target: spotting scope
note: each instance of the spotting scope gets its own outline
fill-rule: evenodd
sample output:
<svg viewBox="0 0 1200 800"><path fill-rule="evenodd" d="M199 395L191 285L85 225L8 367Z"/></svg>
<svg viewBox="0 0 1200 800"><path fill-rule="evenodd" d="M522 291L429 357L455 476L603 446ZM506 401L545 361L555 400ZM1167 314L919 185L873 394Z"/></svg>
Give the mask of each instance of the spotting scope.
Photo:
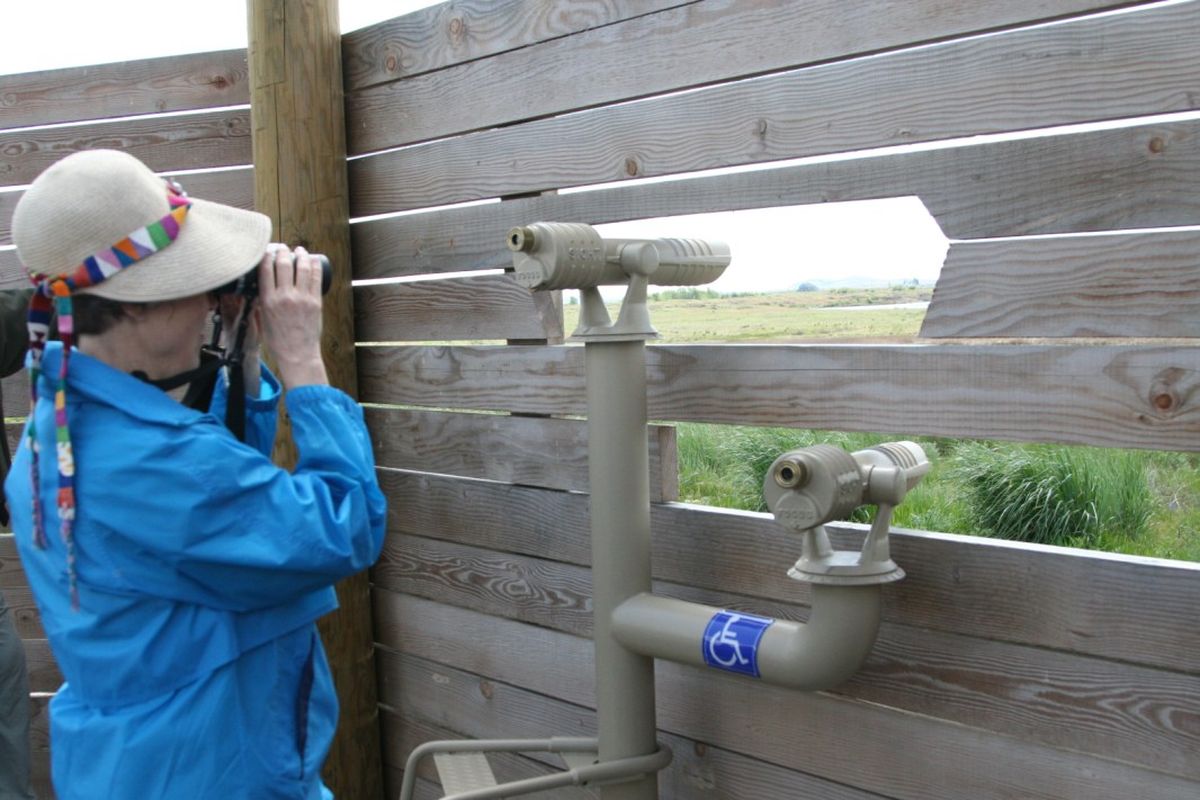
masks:
<svg viewBox="0 0 1200 800"><path fill-rule="evenodd" d="M717 280L730 262L730 248L723 243L692 239L639 239L603 238L592 226L584 224L540 222L514 228L508 234L507 246L515 253L514 260L517 281L527 288L540 290L593 288L605 285L625 285L635 276L643 276L649 284L677 286L701 285Z"/></svg>
<svg viewBox="0 0 1200 800"><path fill-rule="evenodd" d="M830 584L858 585L902 579L904 572L891 560L888 536L893 511L929 470L930 463L922 448L914 442L896 441L851 453L830 445L816 445L785 452L774 461L763 480L764 499L779 523L802 536L802 555L788 574L797 580ZM878 505L876 515L861 552L835 551L823 524L848 518L859 505Z"/></svg>
<svg viewBox="0 0 1200 800"><path fill-rule="evenodd" d="M534 291L579 289L581 298L581 313L574 337L582 341L613 340L656 337L646 306L647 285L689 286L709 283L719 278L732 259L727 244L695 239L647 239L603 238L592 226L579 223L538 222L510 229L506 239L507 247L512 251L516 282ZM617 321L611 322L598 287L628 285Z"/></svg>

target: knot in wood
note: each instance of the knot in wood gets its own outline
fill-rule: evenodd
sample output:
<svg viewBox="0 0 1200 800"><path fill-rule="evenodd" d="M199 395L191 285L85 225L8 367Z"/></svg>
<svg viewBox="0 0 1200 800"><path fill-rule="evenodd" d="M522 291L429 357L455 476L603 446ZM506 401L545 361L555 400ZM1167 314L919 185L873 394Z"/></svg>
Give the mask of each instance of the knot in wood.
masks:
<svg viewBox="0 0 1200 800"><path fill-rule="evenodd" d="M395 72L398 67L398 60L395 54L389 54L385 61L385 67L388 72Z"/></svg>
<svg viewBox="0 0 1200 800"><path fill-rule="evenodd" d="M1165 140L1160 136L1155 136L1150 139L1148 146L1149 151L1154 154L1162 153L1165 150L1166 146Z"/></svg>
<svg viewBox="0 0 1200 800"><path fill-rule="evenodd" d="M492 699L494 692L494 686L490 681L482 680L479 685L479 689L482 696L487 699Z"/></svg>
<svg viewBox="0 0 1200 800"><path fill-rule="evenodd" d="M456 17L451 19L449 25L449 33L451 38L455 40L459 40L464 36L466 25L461 17Z"/></svg>
<svg viewBox="0 0 1200 800"><path fill-rule="evenodd" d="M634 158L630 157L625 160L625 171L628 176L633 177L638 175L639 171L639 167L638 163Z"/></svg>
<svg viewBox="0 0 1200 800"><path fill-rule="evenodd" d="M1177 399L1171 392L1163 392L1154 396L1152 401L1155 408L1160 412L1168 412L1174 409L1177 404Z"/></svg>
<svg viewBox="0 0 1200 800"><path fill-rule="evenodd" d="M219 89L227 88L231 83L227 77L223 75L219 75L212 77L210 84Z"/></svg>

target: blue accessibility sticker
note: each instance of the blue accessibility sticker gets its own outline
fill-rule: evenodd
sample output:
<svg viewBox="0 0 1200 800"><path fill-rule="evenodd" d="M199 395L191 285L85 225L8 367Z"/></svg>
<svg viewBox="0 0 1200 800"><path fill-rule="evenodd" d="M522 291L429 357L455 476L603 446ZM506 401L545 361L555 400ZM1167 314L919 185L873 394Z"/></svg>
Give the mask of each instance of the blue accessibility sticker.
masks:
<svg viewBox="0 0 1200 800"><path fill-rule="evenodd" d="M760 677L757 658L758 646L765 631L775 620L771 618L727 610L722 610L713 615L706 628L702 645L704 662L709 666L754 677Z"/></svg>

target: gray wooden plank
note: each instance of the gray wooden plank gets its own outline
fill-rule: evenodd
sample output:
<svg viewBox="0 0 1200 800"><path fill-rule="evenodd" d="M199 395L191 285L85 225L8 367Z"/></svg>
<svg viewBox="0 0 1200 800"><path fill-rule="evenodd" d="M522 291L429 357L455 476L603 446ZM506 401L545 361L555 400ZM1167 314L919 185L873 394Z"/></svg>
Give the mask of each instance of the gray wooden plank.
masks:
<svg viewBox="0 0 1200 800"><path fill-rule="evenodd" d="M543 339L559 344L563 339L562 301L560 292L532 292L518 284L510 274L362 286L354 289L355 336L359 342L387 342L432 340Z"/></svg>
<svg viewBox="0 0 1200 800"><path fill-rule="evenodd" d="M1172 450L1200 450L1200 410L1195 401L1200 351L1185 346L1047 345L664 345L647 347L648 404L651 419L994 439ZM358 348L360 398L366 402L565 415L586 413L583 347L412 347Z"/></svg>
<svg viewBox="0 0 1200 800"><path fill-rule="evenodd" d="M848 4L834 0L764 4L747 0L710 0L643 16L521 48L354 93L347 109L348 152L357 154L604 104L785 69L862 55L1119 5L1111 2L1064 0L1050 4L1033 0L948 5L937 0L881 4Z"/></svg>
<svg viewBox="0 0 1200 800"><path fill-rule="evenodd" d="M899 530L891 536L892 555L907 572L906 579L888 589L885 618L890 623L1066 652L1194 674L1200 671L1200 635L1193 628L1194 609L1200 606L1200 565L982 538ZM389 499L389 534L430 537L508 554L531 556L584 566L591 563L589 509L587 496L382 470L379 478ZM676 504L652 505L654 577L659 580L783 603L807 604L808 586L786 577L786 570L799 555L799 542L768 515ZM860 549L866 527L845 522L828 526L839 547ZM584 600L558 604L564 609L578 608Z"/></svg>
<svg viewBox="0 0 1200 800"><path fill-rule="evenodd" d="M249 100L245 49L207 52L0 76L0 129L71 122L82 120L158 113L247 104Z"/></svg>
<svg viewBox="0 0 1200 800"><path fill-rule="evenodd" d="M1200 232L1186 231L1043 239L1029 238L997 241L952 243L920 331L922 337L1200 337Z"/></svg>
<svg viewBox="0 0 1200 800"><path fill-rule="evenodd" d="M885 623L872 653L862 670L833 694L1043 744L1126 762L1200 781L1200 768L1193 756L1200 738L1191 722L1200 719L1200 678L1045 650ZM504 680L528 671L552 694L587 668L554 656L559 640L542 628L585 637L591 636L590 607L581 614L560 599L583 589L585 602L591 585L585 569L477 551L449 544L424 544L411 538L388 547L403 552L407 577L375 584L376 631L382 646ZM661 595L803 622L809 610L784 602L767 603L750 598L660 582L654 587ZM522 653L510 672L498 674L495 654L506 640L522 641ZM564 613L535 608L537 598L551 598ZM537 626L537 638L525 634L527 624ZM578 699L586 705L595 705L589 692ZM419 575L421 569L432 569L437 577ZM517 591L516 574L526 577ZM502 567L487 568L489 558Z"/></svg>
<svg viewBox="0 0 1200 800"><path fill-rule="evenodd" d="M838 63L651 100L492 129L353 161L349 169L355 193L370 193L371 206L355 205L357 215L574 186L993 133L1197 109L1200 101L1190 88L1200 81L1200 68L1189 44L1200 36L1200 8L1184 4L986 37L847 63Z"/></svg>
<svg viewBox="0 0 1200 800"><path fill-rule="evenodd" d="M180 170L245 165L251 162L251 122L248 108L158 117L151 117L56 128L19 129L0 133L0 185L28 184L47 167L70 153L95 148L119 149L134 155L156 171Z"/></svg>
<svg viewBox="0 0 1200 800"><path fill-rule="evenodd" d="M44 639L24 639L24 644L29 690L33 692L56 692L63 682L63 678L52 653L48 640Z"/></svg>
<svg viewBox="0 0 1200 800"><path fill-rule="evenodd" d="M34 791L39 800L52 800L56 797L51 780L50 759L49 708L50 695L36 694L31 699L31 715L30 730L32 767L31 776Z"/></svg>
<svg viewBox="0 0 1200 800"><path fill-rule="evenodd" d="M1117 798L1193 798L1198 783L1106 760L1040 746L978 730L827 695L792 692L707 671L661 662L657 663L658 723L663 730L757 758L781 767L896 798L947 800L1023 797L1050 800ZM412 655L381 654L381 699L389 705L477 736L538 736L560 729L574 735L594 729L594 715L586 707L538 702L551 688L527 672L515 685L484 677L489 690L481 692L481 676ZM569 703L578 703L583 683L577 674L586 669L588 642L561 634L559 660L575 665L573 684L563 689ZM928 758L913 758L913 753L938 754ZM510 648L520 650L523 639Z"/></svg>
<svg viewBox="0 0 1200 800"><path fill-rule="evenodd" d="M584 491L588 488L587 424L579 420L484 414L447 413L432 411L368 408L364 412L375 448L376 463L383 467L454 475L563 490ZM648 426L650 496L656 501L678 499L678 469L673 426Z"/></svg>
<svg viewBox="0 0 1200 800"><path fill-rule="evenodd" d="M0 533L0 589L4 594L5 602L14 622L18 635L23 639L45 639L37 607L28 584L17 553L14 537L11 533Z"/></svg>
<svg viewBox="0 0 1200 800"><path fill-rule="evenodd" d="M568 4L547 3L542 0L453 0L434 5L345 34L342 39L344 83L347 93L379 84L405 78L601 27L630 18L690 3L696 0L575 0Z"/></svg>
<svg viewBox="0 0 1200 800"><path fill-rule="evenodd" d="M511 254L501 245L510 227L540 220L599 223L677 215L917 195L950 239L962 239L1200 224L1200 202L1194 189L1200 178L1200 122L1179 122L946 148L792 166L564 195L550 195L352 224L356 279L511 266ZM373 213L392 189L377 197L355 185L355 215Z"/></svg>
<svg viewBox="0 0 1200 800"><path fill-rule="evenodd" d="M7 418L24 418L28 413L30 401L30 385L27 371L23 369L0 380L0 391L3 401L3 415Z"/></svg>

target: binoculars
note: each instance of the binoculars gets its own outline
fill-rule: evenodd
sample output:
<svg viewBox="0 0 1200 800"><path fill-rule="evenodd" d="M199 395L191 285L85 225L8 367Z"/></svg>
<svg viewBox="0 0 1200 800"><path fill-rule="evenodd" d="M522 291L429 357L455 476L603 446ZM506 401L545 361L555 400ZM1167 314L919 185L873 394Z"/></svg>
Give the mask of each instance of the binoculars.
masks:
<svg viewBox="0 0 1200 800"><path fill-rule="evenodd" d="M258 263L238 278L217 288L214 292L219 295L227 295L234 294L249 298L257 298L259 292L258 271ZM310 256L318 261L322 271L321 294L326 295L331 287L332 279L332 267L328 258L322 254L310 254ZM275 248L268 246L268 252L273 253Z"/></svg>

